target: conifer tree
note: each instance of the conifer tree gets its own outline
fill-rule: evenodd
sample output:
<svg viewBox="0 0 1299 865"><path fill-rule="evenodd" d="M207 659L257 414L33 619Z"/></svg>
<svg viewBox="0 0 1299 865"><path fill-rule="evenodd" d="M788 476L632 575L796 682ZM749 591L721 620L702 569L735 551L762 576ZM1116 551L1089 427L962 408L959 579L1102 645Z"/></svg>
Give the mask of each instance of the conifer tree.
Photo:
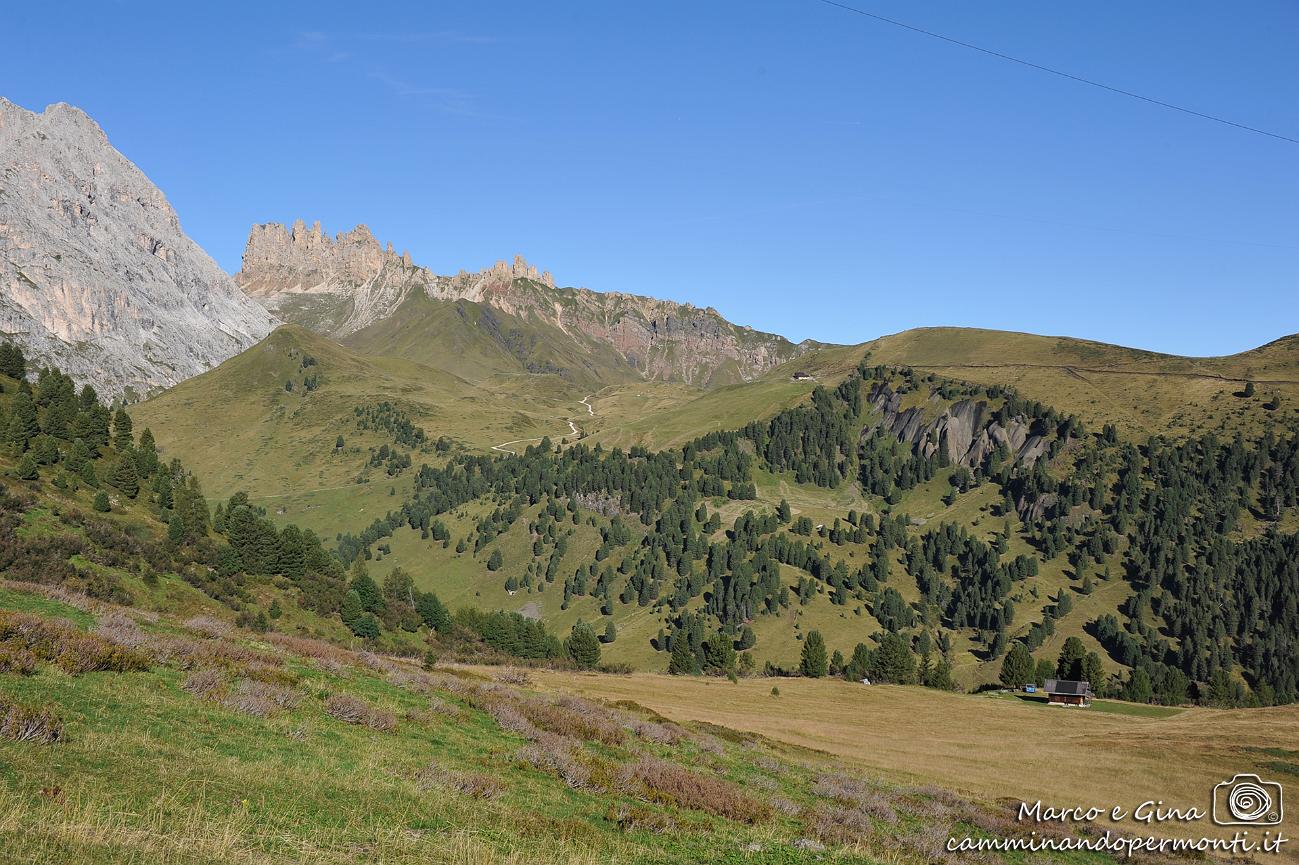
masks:
<svg viewBox="0 0 1299 865"><path fill-rule="evenodd" d="M95 496L93 504L95 511L108 513L111 509L111 504L106 491L100 490Z"/></svg>
<svg viewBox="0 0 1299 865"><path fill-rule="evenodd" d="M579 619L574 625L569 637L565 643L565 650L567 655L580 669L591 669L599 663L600 655L600 644L590 625Z"/></svg>
<svg viewBox="0 0 1299 865"><path fill-rule="evenodd" d="M26 360L21 348L8 341L0 345L0 373L15 379L23 379L26 374Z"/></svg>
<svg viewBox="0 0 1299 865"><path fill-rule="evenodd" d="M30 445L32 457L41 465L52 465L58 462L60 458L60 452L54 438L50 435L42 434L32 439Z"/></svg>
<svg viewBox="0 0 1299 865"><path fill-rule="evenodd" d="M151 477L158 469L159 463L155 439L150 429L146 427L141 434L139 443L135 450L138 476L143 479Z"/></svg>
<svg viewBox="0 0 1299 865"><path fill-rule="evenodd" d="M731 639L725 633L719 632L711 636L702 646L704 657L704 671L711 673L733 673L736 660L736 653Z"/></svg>
<svg viewBox="0 0 1299 865"><path fill-rule="evenodd" d="M825 643L820 631L814 630L809 632L804 641L801 653L800 670L804 676L815 678L824 677L828 671L828 657Z"/></svg>
<svg viewBox="0 0 1299 865"><path fill-rule="evenodd" d="M110 480L111 484L129 498L135 498L139 492L139 481L136 473L135 462L131 454L125 452L117 462Z"/></svg>
<svg viewBox="0 0 1299 865"><path fill-rule="evenodd" d="M1063 644L1056 667L1055 673L1058 678L1069 680L1081 680L1083 676L1083 664L1086 653L1085 647L1079 638L1071 636Z"/></svg>
<svg viewBox="0 0 1299 865"><path fill-rule="evenodd" d="M185 535L184 521L179 514L173 512L170 517L168 524L168 540L175 545L179 545L184 541Z"/></svg>
<svg viewBox="0 0 1299 865"><path fill-rule="evenodd" d="M940 658L928 677L923 683L929 687L946 691L956 690L956 686L951 676L951 665L946 658Z"/></svg>
<svg viewBox="0 0 1299 865"><path fill-rule="evenodd" d="M16 467L16 474L18 478L29 481L33 481L39 479L39 470L38 465L31 453L26 453L19 461Z"/></svg>
<svg viewBox="0 0 1299 865"><path fill-rule="evenodd" d="M124 409L119 408L116 412L113 419L113 446L119 451L125 451L133 446L134 442L132 421Z"/></svg>
<svg viewBox="0 0 1299 865"><path fill-rule="evenodd" d="M435 593L421 593L417 600L416 609L426 626L442 634L447 633L451 627L452 621L449 613Z"/></svg>
<svg viewBox="0 0 1299 865"><path fill-rule="evenodd" d="M915 684L915 658L905 637L896 633L886 633L882 638L879 648L873 653L872 660L871 677L873 681L900 684Z"/></svg>
<svg viewBox="0 0 1299 865"><path fill-rule="evenodd" d="M349 590L344 596L339 613L341 620L350 628L365 613L359 594L354 590Z"/></svg>
<svg viewBox="0 0 1299 865"><path fill-rule="evenodd" d="M1082 665L1082 679L1088 682L1093 692L1103 696L1106 690L1105 674L1101 658L1095 651L1087 653Z"/></svg>
<svg viewBox="0 0 1299 865"><path fill-rule="evenodd" d="M1047 679L1055 677L1055 666L1046 658L1042 658L1037 660L1034 673L1034 682L1039 687L1043 686Z"/></svg>
<svg viewBox="0 0 1299 865"><path fill-rule="evenodd" d="M671 641L672 647L668 670L671 675L692 675L698 673L698 659L690 647L688 638L684 631L677 630Z"/></svg>
<svg viewBox="0 0 1299 865"><path fill-rule="evenodd" d="M1034 662L1031 654L1022 643L1016 642L1004 658L999 677L1002 684L1011 688L1018 688L1032 681L1034 674Z"/></svg>
<svg viewBox="0 0 1299 865"><path fill-rule="evenodd" d="M384 609L384 599L378 586L368 573L362 561L358 558L353 567L350 588L357 594L364 611L372 613L382 613Z"/></svg>
<svg viewBox="0 0 1299 865"><path fill-rule="evenodd" d="M858 643L855 647L852 655L843 672L844 678L853 681L860 681L868 676L871 665L871 652L868 646L863 643Z"/></svg>
<svg viewBox="0 0 1299 865"><path fill-rule="evenodd" d="M1149 674L1144 668L1138 667L1131 671L1123 693L1124 698L1132 702L1147 703L1151 701L1153 694L1153 690Z"/></svg>
<svg viewBox="0 0 1299 865"><path fill-rule="evenodd" d="M10 409L6 440L17 451L25 451L31 439L41 432L37 414L37 408L30 395L21 392L14 397Z"/></svg>

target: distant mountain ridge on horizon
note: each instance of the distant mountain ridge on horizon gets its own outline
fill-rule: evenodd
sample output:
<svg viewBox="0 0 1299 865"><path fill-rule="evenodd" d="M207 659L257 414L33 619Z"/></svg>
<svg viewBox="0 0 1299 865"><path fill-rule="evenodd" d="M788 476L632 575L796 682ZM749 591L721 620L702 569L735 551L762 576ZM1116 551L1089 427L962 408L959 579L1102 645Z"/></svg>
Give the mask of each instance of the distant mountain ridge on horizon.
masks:
<svg viewBox="0 0 1299 865"><path fill-rule="evenodd" d="M284 319L371 353L394 352L423 363L439 350L460 352L458 375L485 359L487 372L557 373L579 386L650 380L706 387L749 382L796 358L832 345L808 339L796 344L783 336L732 323L713 308L620 292L558 287L552 275L517 257L476 272L439 275L379 242L364 224L331 237L316 225L264 223L251 228L240 271L231 278L187 235L163 193L110 144L102 129L82 110L60 103L37 114L0 98L0 334L18 342L37 363L55 363L110 396L135 399L181 383L254 345ZM1029 334L939 327L912 329L857 345L923 346L923 352L884 351L897 362L954 370L1038 363L1085 366L1088 354L1105 355L1104 364L1179 368L1181 374L1237 377L1266 372L1281 383L1294 381L1296 335L1281 338L1255 349L1219 358L1190 358L1066 337L1033 337L1036 360L1017 355ZM1057 345L1059 357L1042 355L1045 344Z"/></svg>
<svg viewBox="0 0 1299 865"><path fill-rule="evenodd" d="M521 322L535 321L549 327L554 338L593 343L615 350L630 373L639 377L701 385L747 381L821 343L809 340L796 345L784 337L731 323L713 308L614 291L558 287L549 271L541 271L519 256L479 271L440 275L411 261L409 253L398 254L390 243L384 248L364 224L330 238L317 221L310 227L301 219L289 227L274 222L252 226L236 282L251 296L285 319L341 340L389 318L414 294L433 300L482 304Z"/></svg>

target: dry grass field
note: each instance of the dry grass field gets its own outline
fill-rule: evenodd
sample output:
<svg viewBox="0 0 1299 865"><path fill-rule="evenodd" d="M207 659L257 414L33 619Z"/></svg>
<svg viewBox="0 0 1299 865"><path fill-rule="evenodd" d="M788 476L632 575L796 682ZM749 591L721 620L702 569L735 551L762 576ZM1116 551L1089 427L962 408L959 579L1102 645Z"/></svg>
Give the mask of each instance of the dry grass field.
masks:
<svg viewBox="0 0 1299 865"><path fill-rule="evenodd" d="M776 741L826 752L852 765L904 783L934 784L982 799L1038 800L1057 807L1121 805L1130 809L1147 800L1161 800L1169 806L1209 808L1213 785L1250 771L1299 791L1299 742L1299 706L1231 711L1189 708L1161 718L1092 709L1061 709L1004 697L948 694L915 687L855 685L836 680L754 678L739 681L643 674L626 676L541 672L534 677L542 688L611 701L630 700L674 720L704 722L760 734ZM1216 829L1206 819L1168 834L1212 835ZM1293 805L1284 825L1286 836L1299 837L1299 814ZM1292 844L1287 858L1299 862L1299 849ZM1116 704L1113 709L1147 708Z"/></svg>

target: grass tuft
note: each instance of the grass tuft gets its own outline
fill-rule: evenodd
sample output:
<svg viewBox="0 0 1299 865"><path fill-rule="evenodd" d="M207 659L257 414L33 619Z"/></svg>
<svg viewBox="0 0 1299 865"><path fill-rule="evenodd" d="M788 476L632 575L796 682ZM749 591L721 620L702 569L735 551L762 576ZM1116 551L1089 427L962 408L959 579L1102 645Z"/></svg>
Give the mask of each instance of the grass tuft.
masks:
<svg viewBox="0 0 1299 865"><path fill-rule="evenodd" d="M49 709L27 706L0 692L0 736L18 742L29 742L41 744L51 744L62 738L63 726L62 719Z"/></svg>
<svg viewBox="0 0 1299 865"><path fill-rule="evenodd" d="M376 708L360 698L343 694L333 694L326 699L324 707L326 713L339 720L349 724L367 727L382 732L393 732L397 725L396 716L391 712Z"/></svg>

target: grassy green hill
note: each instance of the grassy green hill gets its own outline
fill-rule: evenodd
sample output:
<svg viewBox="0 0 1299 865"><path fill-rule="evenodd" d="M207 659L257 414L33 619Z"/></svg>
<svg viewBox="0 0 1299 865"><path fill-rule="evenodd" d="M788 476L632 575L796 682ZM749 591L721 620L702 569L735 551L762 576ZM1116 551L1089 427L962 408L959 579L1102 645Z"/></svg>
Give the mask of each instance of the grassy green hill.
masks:
<svg viewBox="0 0 1299 865"><path fill-rule="evenodd" d="M444 370L399 357L366 355L291 324L279 329L260 344L212 370L130 410L138 424L164 431L165 446L184 456L205 479L210 493L219 498L241 489L255 496L270 496L352 484L362 472L366 449L389 440L357 429L355 410L388 401L416 420L435 437L447 437L459 445L486 448L488 443L564 430L560 416L579 408L569 397L571 387L556 376L498 373L474 383ZM344 436L344 450L335 447L339 435Z"/></svg>
<svg viewBox="0 0 1299 865"><path fill-rule="evenodd" d="M483 304L434 300L422 293L413 293L394 314L347 337L344 343L364 355L397 357L445 371L480 385L504 375L551 374L586 392L608 384L624 383L639 377L609 345L565 332L535 316L525 320Z"/></svg>
<svg viewBox="0 0 1299 865"><path fill-rule="evenodd" d="M1096 426L1109 422L1136 439L1155 434L1183 437L1213 431L1229 434L1259 431L1269 418L1299 417L1299 336L1286 337L1259 348L1226 357L1195 358L1167 355L1078 339L966 328L922 328L884 337L864 345L873 362L905 365L980 384L1008 384L1029 398L1045 401ZM1258 393L1248 402L1235 395L1253 380ZM1260 407L1275 396L1280 406L1272 411Z"/></svg>
<svg viewBox="0 0 1299 865"><path fill-rule="evenodd" d="M786 363L753 382L706 390L659 383L632 383L600 390L595 402L609 418L593 421L592 428L600 440L611 444L671 447L711 430L737 427L753 419L768 417L804 399L815 384L837 385L864 357L875 363L903 365L967 382L1010 385L1027 398L1046 402L1097 427L1109 422L1136 441L1155 434L1183 438L1208 432L1258 434L1271 421L1287 421L1299 416L1299 336L1286 337L1259 348L1228 357L1194 358L1167 355L1078 339L966 328L924 328L904 332L857 345L820 348ZM1256 395L1248 400L1240 395L1248 381L1255 382ZM814 376L800 383L791 379L795 372Z"/></svg>

